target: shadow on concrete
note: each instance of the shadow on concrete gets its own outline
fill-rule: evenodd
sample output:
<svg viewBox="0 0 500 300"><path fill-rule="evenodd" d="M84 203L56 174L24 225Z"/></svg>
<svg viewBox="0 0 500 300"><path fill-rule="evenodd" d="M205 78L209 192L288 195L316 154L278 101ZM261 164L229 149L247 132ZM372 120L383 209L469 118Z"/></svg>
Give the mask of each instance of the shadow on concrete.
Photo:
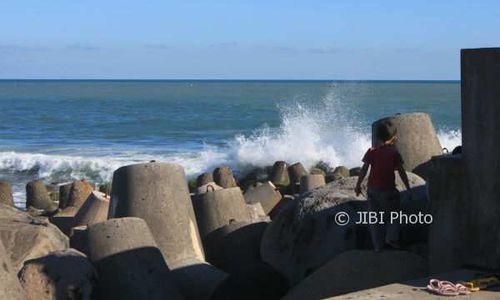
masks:
<svg viewBox="0 0 500 300"><path fill-rule="evenodd" d="M215 231L208 235L205 241L205 251L207 259L210 263L231 275L229 280L224 284L228 287L232 285L241 286L244 292L245 288L254 291L259 291L259 299L278 299L285 294L288 289L288 284L285 278L269 265L262 261L260 253L260 243L264 232L269 223L264 222L257 223L241 223L231 224Z"/></svg>
<svg viewBox="0 0 500 300"><path fill-rule="evenodd" d="M174 283L170 272L159 249L155 247L143 247L115 254L93 262L98 272L99 282L92 299L182 299Z"/></svg>

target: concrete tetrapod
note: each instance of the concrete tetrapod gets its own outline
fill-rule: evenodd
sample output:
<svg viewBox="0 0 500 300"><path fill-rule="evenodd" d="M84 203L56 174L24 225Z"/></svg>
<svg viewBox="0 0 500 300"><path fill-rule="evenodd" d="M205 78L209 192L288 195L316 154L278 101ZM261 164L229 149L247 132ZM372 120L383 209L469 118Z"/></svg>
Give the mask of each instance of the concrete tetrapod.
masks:
<svg viewBox="0 0 500 300"><path fill-rule="evenodd" d="M290 180L289 173L286 162L282 161L278 161L273 164L271 171L270 180L273 184L274 184L281 189L287 189L290 184Z"/></svg>
<svg viewBox="0 0 500 300"><path fill-rule="evenodd" d="M73 221L73 226L89 225L105 221L107 220L109 207L109 196L103 193L97 191L93 191L89 197L81 207L76 214Z"/></svg>
<svg viewBox="0 0 500 300"><path fill-rule="evenodd" d="M26 299L25 293L16 275L17 271L12 267L9 257L0 239L0 265L2 266L0 269L0 299L19 300Z"/></svg>
<svg viewBox="0 0 500 300"><path fill-rule="evenodd" d="M78 180L73 182L71 188L68 200L67 206L75 207L78 209L81 207L88 198L93 190L93 188L91 184L84 180Z"/></svg>
<svg viewBox="0 0 500 300"><path fill-rule="evenodd" d="M29 182L26 186L26 208L32 207L38 209L42 209L51 210L56 208L55 204L49 196L46 186L42 180L36 180Z"/></svg>
<svg viewBox="0 0 500 300"><path fill-rule="evenodd" d="M78 208L73 206L67 206L66 208L57 212L56 214L49 217L50 222L57 226L62 232L68 236L69 236L74 223L74 218L77 212L78 212Z"/></svg>
<svg viewBox="0 0 500 300"><path fill-rule="evenodd" d="M237 185L233 173L230 167L219 167L214 170L213 174L213 178L216 183L220 186L224 188L229 188L238 186Z"/></svg>
<svg viewBox="0 0 500 300"><path fill-rule="evenodd" d="M326 184L325 180L325 176L318 174L310 174L312 175L307 175L302 177L301 179L300 186L300 193L304 193L309 191L315 188L323 186Z"/></svg>
<svg viewBox="0 0 500 300"><path fill-rule="evenodd" d="M214 182L214 180L212 174L207 172L199 175L196 180L197 188L202 186L208 183Z"/></svg>
<svg viewBox="0 0 500 300"><path fill-rule="evenodd" d="M153 299L183 299L175 287L169 270L156 244L152 234L144 220L137 218L121 218L117 219L111 219L105 222L89 225L87 237L88 241L88 257L96 268L99 279L97 294L99 299L128 299L132 300Z"/></svg>
<svg viewBox="0 0 500 300"><path fill-rule="evenodd" d="M201 194L205 193L209 191L215 190L219 190L223 189L222 187L218 185L214 182L209 182L201 186L196 189L196 194Z"/></svg>
<svg viewBox="0 0 500 300"><path fill-rule="evenodd" d="M260 242L265 229L268 224L267 222L250 223L246 222L235 222L218 229L209 234L205 242L207 260L215 266L237 278L253 283L253 289L259 290L260 295L259 299L278 299L287 291L288 287L286 280L276 271L270 266L262 261L260 254Z"/></svg>
<svg viewBox="0 0 500 300"><path fill-rule="evenodd" d="M4 181L0 181L0 203L6 204L7 205L14 206L14 201L13 197L12 188L9 182Z"/></svg>
<svg viewBox="0 0 500 300"><path fill-rule="evenodd" d="M246 207L243 196L239 187L234 188L230 188L212 191L202 194L193 196L193 205L201 238L203 239L209 234L215 230L236 221L250 221L250 215Z"/></svg>
<svg viewBox="0 0 500 300"><path fill-rule="evenodd" d="M265 213L260 202L257 202L253 203L246 203L247 210L249 213L251 222L255 222L270 221L270 217Z"/></svg>
<svg viewBox="0 0 500 300"><path fill-rule="evenodd" d="M372 124L372 143L375 147L379 142L376 138L376 129L379 124L385 121L390 121L396 126L398 133L398 138L395 144L396 147L401 154L404 161L404 166L407 171L413 172L416 167L428 161L434 156L442 154L442 148L437 136L436 132L429 115L425 113L410 113L406 114L400 114L390 117L378 120Z"/></svg>
<svg viewBox="0 0 500 300"><path fill-rule="evenodd" d="M147 223L170 269L182 266L187 259L204 261L204 256L195 216L188 189L183 168L177 164L150 162L151 163L138 164L121 167L114 172L111 201L108 218L129 216L143 218Z"/></svg>
<svg viewBox="0 0 500 300"><path fill-rule="evenodd" d="M192 260L185 260L181 267L172 270L172 274L176 284L182 294L186 300L205 300L214 299L212 296L219 286L228 278L228 274L224 272L204 261Z"/></svg>
<svg viewBox="0 0 500 300"><path fill-rule="evenodd" d="M288 169L290 180L290 189L289 193L291 194L295 194L299 191L299 187L302 176L307 175L308 173L304 166L303 167L302 163L298 162L288 167Z"/></svg>
<svg viewBox="0 0 500 300"><path fill-rule="evenodd" d="M245 202L250 204L260 202L265 213L267 214L279 203L282 198L281 194L273 183L269 181L261 184L254 185L248 188L244 195Z"/></svg>

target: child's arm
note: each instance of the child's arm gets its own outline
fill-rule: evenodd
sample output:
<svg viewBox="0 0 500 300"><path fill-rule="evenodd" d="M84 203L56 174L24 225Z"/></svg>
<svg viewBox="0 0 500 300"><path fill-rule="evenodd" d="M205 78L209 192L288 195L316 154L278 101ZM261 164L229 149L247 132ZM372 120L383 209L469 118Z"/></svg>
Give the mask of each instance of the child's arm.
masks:
<svg viewBox="0 0 500 300"><path fill-rule="evenodd" d="M403 167L401 165L397 170L407 190L410 190L410 186L409 182L408 177Z"/></svg>
<svg viewBox="0 0 500 300"><path fill-rule="evenodd" d="M369 165L368 163L364 163L361 169L355 189L356 194L358 197L360 193L361 195L361 184L366 176L366 175L368 171Z"/></svg>

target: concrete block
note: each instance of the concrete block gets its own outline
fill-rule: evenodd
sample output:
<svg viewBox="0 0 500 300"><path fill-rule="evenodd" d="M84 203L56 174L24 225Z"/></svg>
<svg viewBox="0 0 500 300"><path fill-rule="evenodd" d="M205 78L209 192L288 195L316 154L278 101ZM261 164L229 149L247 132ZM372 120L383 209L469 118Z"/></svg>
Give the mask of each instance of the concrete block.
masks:
<svg viewBox="0 0 500 300"><path fill-rule="evenodd" d="M213 176L211 173L207 173L207 172L199 175L196 180L197 184L197 187L200 187L208 183L214 182Z"/></svg>
<svg viewBox="0 0 500 300"><path fill-rule="evenodd" d="M37 209L51 210L55 210L57 208L54 203L50 197L44 182L40 180L30 181L26 186L26 208L31 206Z"/></svg>
<svg viewBox="0 0 500 300"><path fill-rule="evenodd" d="M290 179L288 170L286 162L282 161L278 161L273 164L271 171L270 180L273 184L274 184L280 188L287 188L290 184Z"/></svg>
<svg viewBox="0 0 500 300"><path fill-rule="evenodd" d="M146 221L168 265L172 269L181 265L183 261L190 259L204 261L204 255L195 215L189 193L183 168L177 164L150 162L150 163L130 165L122 167L115 171L113 177L112 195L109 213L109 218L130 217L139 217Z"/></svg>
<svg viewBox="0 0 500 300"><path fill-rule="evenodd" d="M227 167L220 167L215 169L213 173L213 178L215 182L216 183L220 186L224 188L229 188L236 187L237 185L232 171L231 168L226 166Z"/></svg>
<svg viewBox="0 0 500 300"><path fill-rule="evenodd" d="M194 195L192 200L194 209L201 238L204 239L209 234L215 230L233 222L250 221L250 216L246 208L244 199L240 189L236 187L214 191L210 191L206 193L198 195Z"/></svg>
<svg viewBox="0 0 500 300"><path fill-rule="evenodd" d="M463 263L465 254L463 250L464 245L470 237L466 235L467 229L464 208L467 204L468 199L464 186L468 186L465 181L464 172L464 164L462 158L459 156L444 155L433 158L430 163L430 171L428 181L427 180L430 208L430 212L433 217L433 221L429 228L428 243L428 254L431 273L440 273L449 271L457 268Z"/></svg>
<svg viewBox="0 0 500 300"><path fill-rule="evenodd" d="M103 193L94 190L78 211L75 216L73 222L73 226L89 225L101 222L106 221L108 216L110 197Z"/></svg>
<svg viewBox="0 0 500 300"><path fill-rule="evenodd" d="M308 174L307 170L305 168L302 164L302 163L299 162L289 166L288 169L290 180L290 185L291 183L288 193L290 194L294 194L299 192L300 186L300 181L302 177L303 176Z"/></svg>
<svg viewBox="0 0 500 300"><path fill-rule="evenodd" d="M300 188L300 192L303 193L307 192L315 188L323 186L326 184L325 180L325 176L321 175L306 175L301 178Z"/></svg>
<svg viewBox="0 0 500 300"><path fill-rule="evenodd" d="M275 206L279 203L282 198L281 194L273 183L269 181L263 183L252 186L248 188L244 195L245 202L250 204L260 202L265 213L268 214L272 211Z"/></svg>
<svg viewBox="0 0 500 300"><path fill-rule="evenodd" d="M406 114L398 114L394 116L382 119L377 121L372 124L372 143L375 147L379 142L376 137L375 128L380 122L390 120L396 126L398 133L398 137L395 146L400 153L404 161L404 169L411 172L420 165L428 161L434 156L442 154L442 148L437 136L436 132L429 115L425 113L408 113Z"/></svg>
<svg viewBox="0 0 500 300"><path fill-rule="evenodd" d="M182 267L177 268L172 271L172 276L184 299L189 300L207 300L211 299L215 300L220 298L213 298L212 295L221 284L228 278L228 274L209 264L203 261L191 260L187 260L182 263Z"/></svg>
<svg viewBox="0 0 500 300"><path fill-rule="evenodd" d="M91 184L84 180L77 180L72 183L67 205L68 206L76 207L78 209L81 207L88 198L93 190L93 188Z"/></svg>
<svg viewBox="0 0 500 300"><path fill-rule="evenodd" d="M12 188L9 182L5 181L0 181L0 203L6 204L7 205L14 206L14 202Z"/></svg>
<svg viewBox="0 0 500 300"><path fill-rule="evenodd" d="M136 300L145 299L183 299L174 284L169 270L149 228L144 220L137 218L121 218L117 219L111 219L105 222L95 224L88 226L88 256L98 272L99 283L97 287L97 295L99 299L132 299Z"/></svg>
<svg viewBox="0 0 500 300"><path fill-rule="evenodd" d="M201 186L200 186L196 189L196 193L198 194L202 194L207 192L210 191L220 190L223 189L222 187L218 185L214 182L209 182L205 184Z"/></svg>

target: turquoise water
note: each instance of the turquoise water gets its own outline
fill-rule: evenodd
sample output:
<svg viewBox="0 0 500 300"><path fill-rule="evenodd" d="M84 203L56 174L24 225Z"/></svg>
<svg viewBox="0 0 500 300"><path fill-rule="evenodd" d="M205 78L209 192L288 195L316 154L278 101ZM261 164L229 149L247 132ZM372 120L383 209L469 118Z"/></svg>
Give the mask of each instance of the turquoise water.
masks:
<svg viewBox="0 0 500 300"><path fill-rule="evenodd" d="M369 145L370 124L376 119L396 113L422 111L431 114L443 145L450 148L460 143L460 82L347 82L325 81L23 81L7 80L0 83L0 176L15 183L16 199L22 201L24 184L30 179L40 177L49 182L60 182L82 177L99 182L110 180L114 170L121 165L153 159L161 161L174 161L183 165L188 176L211 169L220 164L228 164L242 172L250 167L271 164L276 160L301 161L309 166L320 160L336 165L357 166L360 157Z"/></svg>

